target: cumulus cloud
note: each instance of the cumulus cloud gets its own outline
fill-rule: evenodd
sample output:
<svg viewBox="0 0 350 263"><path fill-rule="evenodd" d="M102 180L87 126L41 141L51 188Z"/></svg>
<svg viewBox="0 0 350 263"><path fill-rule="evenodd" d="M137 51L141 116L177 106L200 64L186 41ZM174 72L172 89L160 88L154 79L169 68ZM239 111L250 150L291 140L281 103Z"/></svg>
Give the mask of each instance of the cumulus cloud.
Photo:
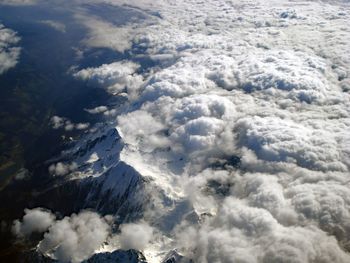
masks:
<svg viewBox="0 0 350 263"><path fill-rule="evenodd" d="M253 117L252 119L240 119L235 126L240 137L240 144L246 146L254 151L260 159L271 161L296 162L299 166L317 170L335 170L346 171L347 167L340 161L340 154L337 142L333 134L327 132L322 129L309 128L304 125L299 125L289 120L268 117L266 118Z"/></svg>
<svg viewBox="0 0 350 263"><path fill-rule="evenodd" d="M259 208L247 206L244 202L233 198L228 198L223 203L216 217L211 219L205 224L201 226L197 229L191 226L186 226L178 231L179 246L186 250L190 250L197 262L282 262L345 262L349 259L349 255L340 248L335 238L329 236L324 232L312 227L301 227L295 226L289 227L285 227L279 224L266 210Z"/></svg>
<svg viewBox="0 0 350 263"><path fill-rule="evenodd" d="M67 164L60 162L59 162L55 164L51 164L48 169L51 175L58 176L62 176L70 173L74 171L78 168L77 164L74 162Z"/></svg>
<svg viewBox="0 0 350 263"><path fill-rule="evenodd" d="M229 89L236 88L240 88L247 92L253 92L259 90L265 93L270 93L274 92L274 96L279 96L303 102L311 103L319 101L325 101L327 95L327 101L331 101L333 95L331 91L338 88L327 82L326 65L326 61L320 58L314 57L302 52L296 52L281 50L268 51L255 53L243 57L237 64L230 65L227 71L216 70L208 75L219 85Z"/></svg>
<svg viewBox="0 0 350 263"><path fill-rule="evenodd" d="M31 210L30 209L26 209L24 210L25 214L22 220L22 221L17 220L14 222L13 229L12 229L14 234L19 237L23 237L28 236L32 233L35 232L41 233L46 231L54 222L56 217L50 211L40 208L36 208Z"/></svg>
<svg viewBox="0 0 350 263"><path fill-rule="evenodd" d="M51 119L51 124L54 129L58 129L62 128L67 131L78 130L86 130L91 125L88 123L73 123L68 119L64 117L54 116Z"/></svg>
<svg viewBox="0 0 350 263"><path fill-rule="evenodd" d="M136 74L135 74L140 65L132 62L126 61L117 62L110 64L105 64L97 68L90 68L84 69L79 71L74 74L75 77L89 82L95 85L99 85L107 89L111 93L115 93L128 92L131 98L136 92L138 88L142 82L142 77Z"/></svg>
<svg viewBox="0 0 350 263"><path fill-rule="evenodd" d="M117 116L118 112L118 110L114 108L109 108L106 106L97 106L97 107L90 109L86 109L84 110L91 114L103 114L103 116L109 117L113 117Z"/></svg>
<svg viewBox="0 0 350 263"><path fill-rule="evenodd" d="M106 112L109 109L105 106L97 106L97 107L90 109L85 109L88 113L93 114L97 114Z"/></svg>
<svg viewBox="0 0 350 263"><path fill-rule="evenodd" d="M153 232L153 231L152 227L147 224L143 222L139 222L141 223L133 223L121 225L120 230L121 232L119 236L119 241L122 249L126 250L133 249L142 251L146 248L152 238Z"/></svg>
<svg viewBox="0 0 350 263"><path fill-rule="evenodd" d="M69 217L65 217L59 220L50 212L39 208L31 210L27 209L25 211L26 214L23 218L23 222L15 221L14 230L17 235L19 234L26 236L33 232L45 232L43 240L39 244L37 249L44 254L63 262L80 262L90 257L94 252L100 248L109 236L112 219L110 216L101 217L99 214L89 211L82 211L78 214L73 214Z"/></svg>
<svg viewBox="0 0 350 263"><path fill-rule="evenodd" d="M13 67L17 64L20 54L20 48L15 46L17 45L20 39L15 32L7 28L5 28L1 23L0 26L0 74L4 73L4 72Z"/></svg>

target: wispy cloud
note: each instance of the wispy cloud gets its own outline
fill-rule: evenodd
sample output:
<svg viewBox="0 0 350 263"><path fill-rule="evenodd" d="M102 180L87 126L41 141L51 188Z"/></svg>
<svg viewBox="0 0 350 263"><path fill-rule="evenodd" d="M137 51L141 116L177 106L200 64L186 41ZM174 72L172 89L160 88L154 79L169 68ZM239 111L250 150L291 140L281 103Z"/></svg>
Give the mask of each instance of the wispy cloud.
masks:
<svg viewBox="0 0 350 263"><path fill-rule="evenodd" d="M18 34L10 29L4 27L4 25L0 24L0 75L9 69L14 67L17 63L19 59L20 53L21 48L16 46L20 40L20 37L17 35Z"/></svg>
<svg viewBox="0 0 350 263"><path fill-rule="evenodd" d="M16 6L31 5L35 4L39 1L37 0L0 0L0 6L1 4L6 5L12 5Z"/></svg>
<svg viewBox="0 0 350 263"><path fill-rule="evenodd" d="M66 26L62 23L57 21L49 20L43 20L39 21L39 22L48 26L62 33L65 33L66 31Z"/></svg>

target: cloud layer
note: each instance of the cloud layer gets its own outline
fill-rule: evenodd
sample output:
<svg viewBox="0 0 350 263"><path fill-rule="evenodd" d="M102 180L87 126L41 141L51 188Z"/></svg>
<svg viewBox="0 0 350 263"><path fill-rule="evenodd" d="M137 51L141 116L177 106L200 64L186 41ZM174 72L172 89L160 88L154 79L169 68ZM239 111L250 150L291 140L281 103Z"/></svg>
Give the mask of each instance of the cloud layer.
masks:
<svg viewBox="0 0 350 263"><path fill-rule="evenodd" d="M173 200L174 205L163 205L163 194L154 195L153 211L146 212L146 219L160 227L162 233L174 239L181 252L198 262L316 262L345 262L349 260L348 245L349 187L344 185L349 169L348 153L344 147L347 137L345 130L349 129L349 95L345 87L349 80L349 54L345 51L344 40L350 37L345 25L349 15L349 6L345 4L332 5L328 3L306 2L302 5L285 2L259 2L253 6L250 2L222 1L178 1L169 8L165 1L133 3L144 9L157 10L163 18L145 29L140 26L124 27L133 38L133 43L142 47L150 58L161 56L172 59L149 75L130 98L132 103L126 113L117 117L117 127L126 145L121 154L122 160L130 164L145 176L154 178L152 189L166 189L165 197ZM238 169L229 162L236 155L242 160ZM187 219L192 207L200 221ZM182 206L186 199L190 201L189 207Z"/></svg>
<svg viewBox="0 0 350 263"><path fill-rule="evenodd" d="M148 260L158 262L171 250L178 249L179 253L197 262L348 262L350 258L350 192L348 175L350 167L349 151L350 107L350 55L348 51L350 8L347 2L283 1L195 1L132 1L127 3L148 15L146 20L119 26L106 22L90 20L91 37L89 43L93 46L108 46L122 52L127 51L135 57L156 61L158 65L145 72L140 71L137 61L123 61L80 70L74 76L106 89L112 94L127 96L128 101L113 123L125 144L120 149L120 161L136 170L146 181L142 194L148 197L143 206L143 224L121 226L119 247L144 250ZM111 0L106 2L113 5L124 5L126 1ZM105 107L89 110L93 113L106 112ZM115 36L124 40L117 48ZM62 126L65 121L58 120L57 125Z"/></svg>

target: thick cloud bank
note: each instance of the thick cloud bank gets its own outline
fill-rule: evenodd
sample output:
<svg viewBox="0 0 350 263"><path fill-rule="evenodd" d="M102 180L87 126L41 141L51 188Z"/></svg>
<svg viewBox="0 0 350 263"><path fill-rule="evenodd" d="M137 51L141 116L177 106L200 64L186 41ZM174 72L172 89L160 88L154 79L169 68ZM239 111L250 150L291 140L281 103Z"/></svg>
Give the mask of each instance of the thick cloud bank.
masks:
<svg viewBox="0 0 350 263"><path fill-rule="evenodd" d="M18 44L18 43L20 39L15 32L7 28L5 28L1 23L0 26L0 74L4 73L4 72L13 67L17 64L20 54L20 48L15 45Z"/></svg>
<svg viewBox="0 0 350 263"><path fill-rule="evenodd" d="M117 128L126 144L121 154L122 160L132 165L143 175L155 179L149 185L155 202L150 209L146 208L145 218L173 241L160 241L170 249L178 248L181 253L198 262L348 262L350 190L348 184L349 160L347 131L350 127L349 100L349 53L344 46L350 35L346 25L349 21L350 7L343 3L331 3L273 1L252 3L245 1L178 1L170 5L165 1L133 3L144 10L158 11L162 19L152 18L140 25L127 25L118 30L129 31L128 40L144 49L144 55L155 61L162 61L159 68L142 78L127 70L131 67L124 62L124 70L111 75L106 72L114 72L115 64L79 72L78 76L90 79L109 87L126 85L126 89L116 88L114 92L128 92L130 103L127 112L117 117ZM125 72L135 80L144 81L141 85L119 72ZM165 205L163 200L171 199L174 205ZM188 218L194 212L199 219ZM240 164L234 161L240 158Z"/></svg>
<svg viewBox="0 0 350 263"><path fill-rule="evenodd" d="M348 49L349 38L350 6L348 2L312 1L224 1L218 0L198 1L126 1L110 0L105 2L114 5L126 4L145 14L145 20L119 26L101 21L90 20L88 25L94 38L89 40L92 46L103 46L129 52L133 61L121 61L75 72L75 77L107 89L111 94L127 96L127 101L114 123L124 143L119 159L136 170L146 179L145 194L149 197L143 206L143 224L121 226L118 247L143 250L149 262L160 262L170 250L177 249L178 253L195 262L294 262L350 262L350 188L349 181L350 159L349 147L350 113L350 53ZM156 66L143 72L137 62L140 58L154 62ZM107 112L108 106L88 110L93 114ZM119 49L114 46L116 38L124 38ZM61 127L66 122L58 120L57 126Z"/></svg>
<svg viewBox="0 0 350 263"><path fill-rule="evenodd" d="M286 227L278 223L276 219L268 212L264 209L255 207L248 206L241 201L234 198L227 198L222 204L217 216L198 229L188 226L179 235L183 249L191 251L198 262L244 262L248 263L257 262L345 262L350 258L338 245L336 240L320 230L311 226L299 227L301 226Z"/></svg>

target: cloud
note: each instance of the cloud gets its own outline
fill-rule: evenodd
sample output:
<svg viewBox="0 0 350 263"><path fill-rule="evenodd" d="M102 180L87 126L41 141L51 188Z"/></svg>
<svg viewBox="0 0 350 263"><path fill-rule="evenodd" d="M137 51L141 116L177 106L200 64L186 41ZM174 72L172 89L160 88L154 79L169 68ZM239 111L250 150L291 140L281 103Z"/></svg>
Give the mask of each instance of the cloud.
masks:
<svg viewBox="0 0 350 263"><path fill-rule="evenodd" d="M68 131L77 130L86 130L91 125L88 123L73 123L68 119L64 117L54 116L51 119L51 124L53 128L53 129L57 129L64 128L64 130Z"/></svg>
<svg viewBox="0 0 350 263"><path fill-rule="evenodd" d="M105 64L97 68L90 68L84 69L79 71L74 74L75 77L86 81L92 84L101 86L106 89L111 93L116 94L114 93L128 92L131 98L137 91L138 86L139 87L143 80L141 76L137 75L136 72L139 67L139 65L135 63L127 61L120 62L116 62L111 64Z"/></svg>
<svg viewBox="0 0 350 263"><path fill-rule="evenodd" d="M314 57L302 52L294 52L282 50L273 51L266 51L248 55L243 57L236 65L235 63L226 71L215 71L209 74L209 77L219 85L229 89L236 88L240 88L247 92L261 91L265 93L270 93L274 92L276 96L284 97L302 102L312 103L317 102L328 101L332 99L332 89L337 89L327 81L326 68L326 62L320 58Z"/></svg>
<svg viewBox="0 0 350 263"><path fill-rule="evenodd" d="M303 6L285 1L259 1L253 5L247 1L178 1L170 4L165 1L133 1L132 5L148 13L157 14L157 19L118 27L127 44L121 46L135 53L142 51L142 55L160 63L146 74L134 69L125 75L141 80L129 83L121 73L131 68L126 62L82 70L80 75L105 87L123 84L117 91L126 92L130 102L118 116L115 124L125 144L120 156L122 161L131 165L142 175L151 179L145 188L152 201L152 205L145 205L144 218L158 231L170 237L173 241L151 239L150 244L159 243L170 250L179 248L180 253L196 262L316 262L345 262L349 260L348 250L349 216L346 210L350 209L348 186L349 154L346 148L348 137L345 132L349 127L349 93L345 92L349 74L349 55L344 44L350 37L349 31L345 29L349 15L349 6L309 1ZM117 5L124 1L108 1Z"/></svg>
<svg viewBox="0 0 350 263"><path fill-rule="evenodd" d="M71 164L67 164L60 162L59 162L55 164L51 164L48 169L51 175L57 176L61 176L65 175L74 171L78 168L77 164L75 162L69 163Z"/></svg>
<svg viewBox="0 0 350 263"><path fill-rule="evenodd" d="M349 205L348 197L350 192L348 187L335 182L330 179L328 182L308 183L297 185L288 189L287 194L289 198L291 198L292 203L296 211L304 221L313 221L324 230L336 236L339 241L347 243L347 237L350 231L350 223L349 225L350 214L348 209Z"/></svg>
<svg viewBox="0 0 350 263"><path fill-rule="evenodd" d="M106 218L101 217L97 214L89 211L83 211L78 214L74 214L57 221L49 228L48 232L44 235L44 239L39 243L38 250L45 254L49 254L61 261L66 262L79 262L90 257L95 251L100 248L107 238L110 230L110 227Z"/></svg>
<svg viewBox="0 0 350 263"><path fill-rule="evenodd" d="M149 243L152 238L153 233L153 229L147 224L143 222L139 222L141 223L135 223L125 224L120 226L120 230L121 232L119 236L119 241L122 249L126 250L133 249L141 251L145 249Z"/></svg>
<svg viewBox="0 0 350 263"><path fill-rule="evenodd" d="M58 116L54 116L51 118L51 122L52 124L54 129L58 129L62 127L64 123L64 118Z"/></svg>
<svg viewBox="0 0 350 263"><path fill-rule="evenodd" d="M329 260L333 262L346 262L349 257L346 252L340 249L335 238L329 236L325 233L313 227L308 226L302 227L295 226L285 227L279 224L266 210L259 208L247 206L244 202L233 198L227 198L223 203L216 217L209 219L207 223L201 226L197 229L190 226L186 226L182 229L178 229L178 236L179 246L186 250L190 250L197 262L281 262L328 262Z"/></svg>
<svg viewBox="0 0 350 263"><path fill-rule="evenodd" d="M97 114L106 112L109 109L105 106L98 106L92 109L85 109L88 113L93 114Z"/></svg>
<svg viewBox="0 0 350 263"><path fill-rule="evenodd" d="M42 209L43 208L37 208L30 210L31 209L26 209L24 210L25 214L22 220L22 222L18 220L14 221L14 224L12 230L15 235L19 237L23 237L28 236L32 233L35 232L41 233L46 231L53 223L54 222L56 217L50 211Z"/></svg>
<svg viewBox="0 0 350 263"><path fill-rule="evenodd" d="M117 116L118 112L118 110L114 108L109 109L107 106L97 106L97 107L90 109L86 109L84 110L91 114L103 114L103 116L109 117L113 117Z"/></svg>
<svg viewBox="0 0 350 263"><path fill-rule="evenodd" d="M163 148L169 146L169 140L163 135L162 137L162 132L165 128L162 123L156 120L152 115L145 111L140 110L124 115L118 117L118 122L120 123L119 130L125 140L132 145L142 144L146 151L149 147L149 151L151 151L158 147ZM143 139L147 137L147 141Z"/></svg>
<svg viewBox="0 0 350 263"><path fill-rule="evenodd" d="M24 168L21 169L17 172L15 176L15 180L26 180L30 178L30 174L28 170Z"/></svg>
<svg viewBox="0 0 350 263"><path fill-rule="evenodd" d="M83 16L78 16L81 21L89 30L89 34L84 42L87 46L97 48L110 48L122 53L131 48L132 44L132 40L130 34L130 26L119 27L115 27L112 23L95 18L90 15L87 17Z"/></svg>
<svg viewBox="0 0 350 263"><path fill-rule="evenodd" d="M20 55L20 48L15 46L20 40L20 39L15 32L7 28L5 28L1 23L0 25L0 74L1 74L5 72L9 69L14 67L17 63Z"/></svg>
<svg viewBox="0 0 350 263"><path fill-rule="evenodd" d="M33 232L45 232L43 240L39 244L37 248L42 253L58 260L61 262L80 262L90 257L95 251L101 247L108 237L110 232L111 217L109 216L101 217L96 213L89 211L82 211L78 214L73 214L69 217L65 217L59 220L50 212L39 208L31 210L27 209L25 211L26 214L23 218L23 222L15 221L14 228L15 233L27 236Z"/></svg>
<svg viewBox="0 0 350 263"><path fill-rule="evenodd" d="M79 124L75 124L75 128L78 130L83 130L87 129L90 125L89 123L77 123Z"/></svg>
<svg viewBox="0 0 350 263"><path fill-rule="evenodd" d="M268 117L264 118L255 117L247 119L240 119L235 126L240 137L240 144L251 149L257 154L258 158L270 161L294 162L303 167L316 170L330 170L347 171L347 167L341 161L337 142L333 134L327 132L322 129L309 128L304 125L299 125L289 120Z"/></svg>
<svg viewBox="0 0 350 263"><path fill-rule="evenodd" d="M66 26L62 23L56 21L50 20L41 20L40 23L44 24L62 33L65 33L66 31Z"/></svg>
<svg viewBox="0 0 350 263"><path fill-rule="evenodd" d="M37 0L0 0L0 6L1 4L6 5L21 6L26 5L33 5L37 3L39 1Z"/></svg>

